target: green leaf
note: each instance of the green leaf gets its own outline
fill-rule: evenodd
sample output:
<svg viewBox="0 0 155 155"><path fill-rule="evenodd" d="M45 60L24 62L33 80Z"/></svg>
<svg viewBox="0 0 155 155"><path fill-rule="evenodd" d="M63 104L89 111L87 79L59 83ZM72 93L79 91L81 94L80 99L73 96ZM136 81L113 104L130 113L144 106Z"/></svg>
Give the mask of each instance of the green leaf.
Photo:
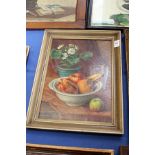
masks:
<svg viewBox="0 0 155 155"><path fill-rule="evenodd" d="M51 51L51 55L52 59L60 59L62 55L62 54L61 50L54 49Z"/></svg>
<svg viewBox="0 0 155 155"><path fill-rule="evenodd" d="M67 68L70 68L71 66L67 60L61 60L60 62L60 66Z"/></svg>
<svg viewBox="0 0 155 155"><path fill-rule="evenodd" d="M78 55L71 55L73 56L69 56L67 59L67 61L71 66L75 65L80 62L80 58L78 57L76 56Z"/></svg>
<svg viewBox="0 0 155 155"><path fill-rule="evenodd" d="M125 26L127 26L129 23L125 21L123 22L121 22L120 25Z"/></svg>
<svg viewBox="0 0 155 155"><path fill-rule="evenodd" d="M117 23L121 25L128 25L129 21L129 15L127 14L115 14L117 15L113 15L112 14L111 19L114 19L115 23Z"/></svg>
<svg viewBox="0 0 155 155"><path fill-rule="evenodd" d="M79 55L82 60L86 61L93 57L93 53L88 51L89 52L83 52L79 54L81 55Z"/></svg>

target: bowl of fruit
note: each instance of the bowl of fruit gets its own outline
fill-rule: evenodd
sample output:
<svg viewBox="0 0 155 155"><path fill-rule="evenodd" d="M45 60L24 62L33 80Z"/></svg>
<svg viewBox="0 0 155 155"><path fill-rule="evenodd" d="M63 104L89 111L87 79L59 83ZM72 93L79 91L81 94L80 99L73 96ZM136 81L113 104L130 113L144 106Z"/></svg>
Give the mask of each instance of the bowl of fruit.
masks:
<svg viewBox="0 0 155 155"><path fill-rule="evenodd" d="M99 73L92 75L88 77L83 77L85 76L80 73L77 73L70 75L67 77L56 78L49 83L49 88L56 93L57 97L66 104L70 106L80 106L89 103L89 102L93 97L94 99L95 94L101 90L103 86L102 82L99 80L103 75Z"/></svg>

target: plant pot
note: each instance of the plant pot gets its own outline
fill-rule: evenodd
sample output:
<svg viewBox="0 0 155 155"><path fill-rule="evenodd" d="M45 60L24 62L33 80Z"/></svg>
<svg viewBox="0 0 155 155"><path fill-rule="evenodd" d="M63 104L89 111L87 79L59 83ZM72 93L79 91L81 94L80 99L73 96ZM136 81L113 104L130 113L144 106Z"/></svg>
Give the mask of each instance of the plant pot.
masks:
<svg viewBox="0 0 155 155"><path fill-rule="evenodd" d="M80 66L75 67L71 68L63 68L62 66L58 65L57 68L58 73L60 77L66 77L79 71L81 68Z"/></svg>

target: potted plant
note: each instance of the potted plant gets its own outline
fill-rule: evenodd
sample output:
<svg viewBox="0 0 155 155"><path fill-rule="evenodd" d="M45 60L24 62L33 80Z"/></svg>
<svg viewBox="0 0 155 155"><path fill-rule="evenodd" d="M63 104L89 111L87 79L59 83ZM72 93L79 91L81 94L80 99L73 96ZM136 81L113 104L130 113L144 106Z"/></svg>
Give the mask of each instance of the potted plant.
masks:
<svg viewBox="0 0 155 155"><path fill-rule="evenodd" d="M70 44L66 45L62 44L63 45L59 45L56 49L52 49L51 54L51 58L59 61L59 63L56 67L57 70L60 77L65 77L69 76L69 75L77 72L81 69L80 65L79 65L81 61L86 61L90 60L93 56L93 53L88 51L83 52L79 52L79 48L78 46L74 44Z"/></svg>

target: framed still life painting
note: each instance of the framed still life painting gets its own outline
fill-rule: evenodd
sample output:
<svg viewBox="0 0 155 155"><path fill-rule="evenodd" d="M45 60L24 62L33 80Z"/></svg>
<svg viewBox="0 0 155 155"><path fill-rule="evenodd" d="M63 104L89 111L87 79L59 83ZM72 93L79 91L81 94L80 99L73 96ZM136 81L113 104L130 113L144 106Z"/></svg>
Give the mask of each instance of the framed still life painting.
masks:
<svg viewBox="0 0 155 155"><path fill-rule="evenodd" d="M86 4L86 0L26 0L26 28L36 29L51 28L84 28L85 26L85 20Z"/></svg>
<svg viewBox="0 0 155 155"><path fill-rule="evenodd" d="M121 32L119 31L73 30L45 30L44 36L39 58L34 82L29 104L27 115L27 128L33 128L55 130L74 131L87 132L106 133L123 134L124 131L123 122L122 76L121 49Z"/></svg>
<svg viewBox="0 0 155 155"><path fill-rule="evenodd" d="M71 147L57 146L45 145L31 144L27 144L26 147L26 155L114 155L114 150L106 149L101 149L87 148Z"/></svg>
<svg viewBox="0 0 155 155"><path fill-rule="evenodd" d="M88 25L89 28L107 28L114 29L119 28L117 29L124 28L128 28L129 26L129 0L90 0L89 5Z"/></svg>

